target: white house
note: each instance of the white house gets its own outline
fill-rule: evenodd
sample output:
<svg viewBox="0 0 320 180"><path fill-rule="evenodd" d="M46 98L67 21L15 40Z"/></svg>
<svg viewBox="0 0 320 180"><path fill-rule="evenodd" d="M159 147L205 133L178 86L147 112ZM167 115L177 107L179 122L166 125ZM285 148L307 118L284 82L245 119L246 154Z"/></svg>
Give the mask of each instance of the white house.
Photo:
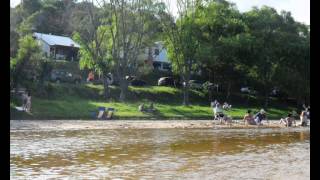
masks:
<svg viewBox="0 0 320 180"><path fill-rule="evenodd" d="M138 57L139 60L143 60L145 64L149 64L150 65L154 67L152 68L162 71L170 71L171 69L171 63L168 58L167 56L167 52L163 45L163 43L159 41L154 43L153 46L145 48L144 52Z"/></svg>
<svg viewBox="0 0 320 180"><path fill-rule="evenodd" d="M166 71L171 70L171 63L168 58L167 54L167 50L164 48L163 43L159 41L160 42L155 42L155 46L153 47L154 51L153 61L153 65L155 69Z"/></svg>
<svg viewBox="0 0 320 180"><path fill-rule="evenodd" d="M37 39L40 45L42 50L44 53L46 57L51 57L54 59L59 60L63 60L74 61L78 60L78 53L80 46L80 45L75 42L70 38L69 37L59 36L55 35L38 33L33 33L33 37Z"/></svg>

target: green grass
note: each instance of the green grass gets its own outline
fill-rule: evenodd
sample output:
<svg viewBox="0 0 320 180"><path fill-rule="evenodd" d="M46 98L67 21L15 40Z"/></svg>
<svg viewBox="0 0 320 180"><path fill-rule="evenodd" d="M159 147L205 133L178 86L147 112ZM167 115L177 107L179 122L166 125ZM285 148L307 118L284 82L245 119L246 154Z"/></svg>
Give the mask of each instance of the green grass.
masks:
<svg viewBox="0 0 320 180"><path fill-rule="evenodd" d="M182 102L183 92L179 89L168 87L148 86L150 87L129 87L128 103L122 103L117 101L120 92L118 87L111 87L111 100L108 102L103 101L103 89L102 85L83 84L81 85L59 84L52 84L52 93L49 98L44 98L33 96L32 103L32 113L28 114L23 112L18 112L13 108L19 103L15 102L10 102L11 119L92 119L92 113L97 112L98 106L111 107L116 108L115 119L212 119L212 109L210 108L208 99L204 93L197 91L191 91L190 96L191 105L186 107L181 105ZM250 109L256 112L261 108L256 105L258 98L252 97L249 104L243 103L244 101L240 95L235 95L232 109L226 113L236 119L242 118L246 111ZM276 104L267 109L269 119L278 119L286 115L292 108L286 106L273 100L270 104ZM148 106L152 101L157 111L154 113L143 113L138 111L139 104L144 103Z"/></svg>

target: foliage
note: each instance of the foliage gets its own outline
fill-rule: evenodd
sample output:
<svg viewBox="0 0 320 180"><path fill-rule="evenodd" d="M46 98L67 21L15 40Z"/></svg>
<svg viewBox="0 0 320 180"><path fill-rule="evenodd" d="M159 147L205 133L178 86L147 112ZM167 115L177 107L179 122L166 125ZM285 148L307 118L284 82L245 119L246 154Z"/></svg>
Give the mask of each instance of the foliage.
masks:
<svg viewBox="0 0 320 180"><path fill-rule="evenodd" d="M11 59L10 62L10 68L12 79L12 87L16 87L19 85L23 85L30 84L31 79L32 80L36 80L37 77L39 77L41 69L41 58L42 58L39 46L37 42L35 41L31 35L29 35L22 37L19 41L19 48L16 57Z"/></svg>
<svg viewBox="0 0 320 180"><path fill-rule="evenodd" d="M251 59L253 67L250 74L256 76L250 76L261 84L260 88L266 97L266 106L270 91L276 86L280 87L285 91L292 95L295 94L295 96L301 103L302 97L305 97L308 93L302 90L309 86L306 75L309 71L306 64L311 60L308 58L309 50L308 30L302 25L294 21L290 14L284 11L279 15L275 9L266 6L259 9L254 9L244 14L246 22L249 28L249 32L255 40L252 42ZM290 81L294 78L294 82Z"/></svg>
<svg viewBox="0 0 320 180"><path fill-rule="evenodd" d="M192 72L194 72L196 65L196 54L199 48L199 41L196 34L198 33L195 22L196 10L198 6L194 0L186 1L178 0L177 3L179 7L178 14L178 18L175 20L173 15L168 8L166 12L161 12L160 15L161 15L163 28L166 47L168 50L168 56L172 63L174 72L180 76L184 84L184 91L183 104L187 106L189 103L189 82Z"/></svg>

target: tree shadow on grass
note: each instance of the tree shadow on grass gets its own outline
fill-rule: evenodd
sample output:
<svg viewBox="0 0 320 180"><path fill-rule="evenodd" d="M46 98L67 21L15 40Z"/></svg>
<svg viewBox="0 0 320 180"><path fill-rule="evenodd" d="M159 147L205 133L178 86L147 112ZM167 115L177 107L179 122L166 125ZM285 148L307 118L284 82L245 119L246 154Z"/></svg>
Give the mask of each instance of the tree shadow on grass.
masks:
<svg viewBox="0 0 320 180"><path fill-rule="evenodd" d="M207 118L211 116L209 115L208 115L207 111L202 110L192 111L194 112L183 110L179 110L174 108L170 111L174 112L174 113L186 118ZM201 113L203 113L203 115L198 115Z"/></svg>
<svg viewBox="0 0 320 180"><path fill-rule="evenodd" d="M148 112L144 111L143 113L147 115L151 118L165 118L166 117L160 110L156 109L156 110L152 112Z"/></svg>
<svg viewBox="0 0 320 180"><path fill-rule="evenodd" d="M267 112L267 115L269 115L269 119L272 118L278 119L279 118L284 117L288 114L285 114L290 112L288 111L284 111L280 112L282 111L270 110L270 108Z"/></svg>

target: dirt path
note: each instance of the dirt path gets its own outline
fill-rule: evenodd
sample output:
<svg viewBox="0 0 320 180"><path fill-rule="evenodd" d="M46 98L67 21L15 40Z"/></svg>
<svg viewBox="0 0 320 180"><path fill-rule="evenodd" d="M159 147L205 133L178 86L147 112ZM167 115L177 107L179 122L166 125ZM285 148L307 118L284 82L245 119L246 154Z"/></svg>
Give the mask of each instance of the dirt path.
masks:
<svg viewBox="0 0 320 180"><path fill-rule="evenodd" d="M70 130L93 129L127 129L125 128L134 129L140 129L151 128L149 129L158 128L213 128L217 129L228 128L280 128L285 126L279 124L277 120L266 122L265 121L263 126L259 126L251 125L247 126L243 124L240 120L235 121L232 125L220 125L217 121L213 122L212 120L106 120L102 121L90 120L10 120L10 130Z"/></svg>

